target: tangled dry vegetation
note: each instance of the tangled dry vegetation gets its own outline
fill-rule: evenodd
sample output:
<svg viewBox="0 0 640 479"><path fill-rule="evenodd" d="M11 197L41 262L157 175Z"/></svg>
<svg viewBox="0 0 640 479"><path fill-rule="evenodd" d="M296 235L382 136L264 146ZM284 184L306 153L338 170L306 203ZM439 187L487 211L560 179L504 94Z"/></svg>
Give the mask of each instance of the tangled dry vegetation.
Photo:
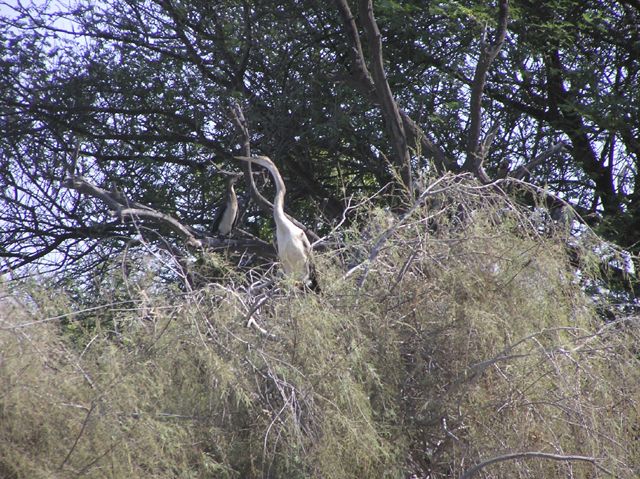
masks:
<svg viewBox="0 0 640 479"><path fill-rule="evenodd" d="M107 301L81 311L60 293L42 286L6 285L0 313L0 478L344 478L403 477L563 478L638 477L640 473L640 325L634 316L604 323L579 282L590 273L587 238L578 275L566 252L567 229L541 220L489 188L451 177L431 184L420 203L402 218L365 206L351 212L360 215L351 228L338 230L332 238L337 246L318 256L323 294L305 294L286 285L260 291L236 271L222 281L187 294L151 286L143 279L127 284L127 297L119 302Z"/></svg>

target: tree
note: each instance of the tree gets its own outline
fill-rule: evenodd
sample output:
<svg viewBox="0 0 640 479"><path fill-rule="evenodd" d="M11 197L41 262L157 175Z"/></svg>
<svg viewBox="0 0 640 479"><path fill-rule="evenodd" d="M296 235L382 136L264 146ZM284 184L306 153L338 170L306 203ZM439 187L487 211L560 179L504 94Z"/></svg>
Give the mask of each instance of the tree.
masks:
<svg viewBox="0 0 640 479"><path fill-rule="evenodd" d="M94 269L125 248L149 243L176 251L192 245L227 247L227 243L212 237L208 229L225 187L218 171L238 168L231 156L249 150L272 157L288 181L289 212L320 233L343 214L347 196L371 194L390 182L396 191L380 200L398 208L411 197L419 175L467 171L484 183L507 177L531 181L562 197L609 239L634 252L638 250L640 211L636 186L640 156L640 110L637 89L640 40L638 2L554 0L543 5L526 0L486 2L358 1L335 0L331 8L312 1L204 2L111 0L95 5L71 6L61 10L17 6L2 17L2 116L2 231L0 238L3 271L24 272L29 265L80 272ZM264 216L246 214L243 228L253 235L233 240L231 247L269 256ZM122 208L133 202L155 215L122 215ZM85 194L98 188L116 203ZM256 205L265 205L246 181ZM115 218L108 212L120 203L122 207ZM185 227L181 231L168 218ZM236 102L244 119L239 121Z"/></svg>

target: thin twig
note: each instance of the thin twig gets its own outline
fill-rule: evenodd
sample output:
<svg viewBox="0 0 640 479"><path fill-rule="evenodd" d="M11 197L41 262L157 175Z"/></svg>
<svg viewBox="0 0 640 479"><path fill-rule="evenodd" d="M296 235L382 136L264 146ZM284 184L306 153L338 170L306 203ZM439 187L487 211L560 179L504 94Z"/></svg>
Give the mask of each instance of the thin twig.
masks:
<svg viewBox="0 0 640 479"><path fill-rule="evenodd" d="M427 196L436 194L443 190L436 190L435 187L451 177L448 175L444 175L432 183L418 198L413 205L407 212L403 214L401 218L379 236L371 251L369 256L366 260L352 268L343 276L346 278L365 265L365 272L358 282L358 288L362 287L369 271L369 267L381 251L381 249L391 236L422 204Z"/></svg>
<svg viewBox="0 0 640 479"><path fill-rule="evenodd" d="M91 406L87 412L86 416L83 422L80 430L76 437L74 442L71 448L60 465L58 469L61 471L69 459L71 455L75 449L81 437L82 436L87 425L90 417L92 413L95 408L95 403L92 403Z"/></svg>

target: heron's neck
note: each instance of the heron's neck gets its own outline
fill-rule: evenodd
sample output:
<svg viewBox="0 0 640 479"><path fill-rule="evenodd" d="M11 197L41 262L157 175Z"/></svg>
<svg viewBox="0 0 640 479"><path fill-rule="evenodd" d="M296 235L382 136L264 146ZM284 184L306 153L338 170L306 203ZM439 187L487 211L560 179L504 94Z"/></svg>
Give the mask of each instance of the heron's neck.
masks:
<svg viewBox="0 0 640 479"><path fill-rule="evenodd" d="M228 186L227 195L228 200L233 201L237 198L236 195L234 187L234 185L232 184Z"/></svg>
<svg viewBox="0 0 640 479"><path fill-rule="evenodd" d="M290 221L286 217L284 211L284 200L286 189L283 179L274 164L273 167L268 168L272 176L276 188L276 192L274 200L273 215L277 226L282 227L286 227Z"/></svg>
<svg viewBox="0 0 640 479"><path fill-rule="evenodd" d="M274 218L277 224L282 223L286 218L284 211L284 199L286 191L284 185L278 185L276 194L274 200L274 208L273 215L274 213Z"/></svg>

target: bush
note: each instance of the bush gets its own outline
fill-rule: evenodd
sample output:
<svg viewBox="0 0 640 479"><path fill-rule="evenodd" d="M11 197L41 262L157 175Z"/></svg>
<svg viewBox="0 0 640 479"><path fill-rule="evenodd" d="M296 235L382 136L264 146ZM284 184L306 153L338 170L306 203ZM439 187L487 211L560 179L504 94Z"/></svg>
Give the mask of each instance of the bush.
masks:
<svg viewBox="0 0 640 479"><path fill-rule="evenodd" d="M532 221L530 212L515 206L504 196L453 177L434 183L424 195L425 201L400 219L375 208L361 212L360 222L333 238L339 246L317 257L324 291L321 295L307 294L284 283L277 288L237 282L237 276L186 294L147 284L130 285L126 308L114 303L77 312L75 304L50 287L9 284L0 308L0 478L128 477L215 478L272 478L459 477L479 464L481 477L637 477L640 473L639 419L640 379L638 318L629 317L606 323L599 319L566 252L566 230ZM586 259L579 274L588 272Z"/></svg>

